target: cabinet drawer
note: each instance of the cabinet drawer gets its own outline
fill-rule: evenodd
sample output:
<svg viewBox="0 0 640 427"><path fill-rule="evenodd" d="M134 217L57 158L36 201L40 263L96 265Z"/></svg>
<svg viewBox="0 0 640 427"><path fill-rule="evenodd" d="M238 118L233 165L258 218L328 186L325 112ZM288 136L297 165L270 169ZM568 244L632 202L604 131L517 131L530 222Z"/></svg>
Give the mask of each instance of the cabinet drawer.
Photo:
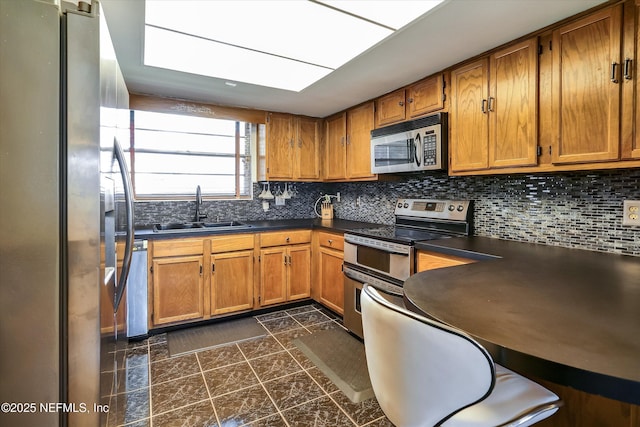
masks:
<svg viewBox="0 0 640 427"><path fill-rule="evenodd" d="M293 230L291 231L285 231L262 233L260 239L261 243L261 247L278 246L293 244L309 243L311 240L311 230Z"/></svg>
<svg viewBox="0 0 640 427"><path fill-rule="evenodd" d="M169 239L171 240L153 241L153 257L181 256L184 255L203 255L203 240L199 239Z"/></svg>
<svg viewBox="0 0 640 427"><path fill-rule="evenodd" d="M219 253L236 251L250 249L254 248L254 234L241 234L239 235L228 235L215 237L211 239L211 253Z"/></svg>
<svg viewBox="0 0 640 427"><path fill-rule="evenodd" d="M434 252L424 251L420 250L417 254L417 265L416 272L462 265L476 262L475 260L461 257Z"/></svg>
<svg viewBox="0 0 640 427"><path fill-rule="evenodd" d="M344 238L342 234L329 233L325 232L319 232L319 242L320 246L334 249L342 251L344 250Z"/></svg>

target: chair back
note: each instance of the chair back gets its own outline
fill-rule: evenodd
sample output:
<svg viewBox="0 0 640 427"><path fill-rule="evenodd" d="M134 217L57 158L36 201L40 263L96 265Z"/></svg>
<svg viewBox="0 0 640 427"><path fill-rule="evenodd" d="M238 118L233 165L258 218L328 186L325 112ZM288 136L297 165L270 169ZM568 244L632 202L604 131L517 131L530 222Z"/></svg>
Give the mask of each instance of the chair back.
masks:
<svg viewBox="0 0 640 427"><path fill-rule="evenodd" d="M489 395L495 383L495 368L492 358L481 345L463 332L409 311L384 299L376 288L364 285L361 296L361 305L365 350L369 374L375 395L381 407L391 422L400 427L434 426L446 420L460 410L481 401Z"/></svg>

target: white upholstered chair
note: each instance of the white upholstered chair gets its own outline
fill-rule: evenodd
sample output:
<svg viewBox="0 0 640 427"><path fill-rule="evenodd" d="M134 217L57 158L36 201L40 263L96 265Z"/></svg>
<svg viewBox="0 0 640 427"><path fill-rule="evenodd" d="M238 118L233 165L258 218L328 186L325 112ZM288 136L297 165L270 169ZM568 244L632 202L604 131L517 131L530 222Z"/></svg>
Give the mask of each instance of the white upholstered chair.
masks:
<svg viewBox="0 0 640 427"><path fill-rule="evenodd" d="M377 289L364 285L361 297L361 302L365 349L369 373L375 396L388 419L398 427L424 427L437 426L450 427L529 426L554 414L562 404L558 396L538 384L494 363L490 355L483 347L464 332L416 314L393 304L383 298Z"/></svg>

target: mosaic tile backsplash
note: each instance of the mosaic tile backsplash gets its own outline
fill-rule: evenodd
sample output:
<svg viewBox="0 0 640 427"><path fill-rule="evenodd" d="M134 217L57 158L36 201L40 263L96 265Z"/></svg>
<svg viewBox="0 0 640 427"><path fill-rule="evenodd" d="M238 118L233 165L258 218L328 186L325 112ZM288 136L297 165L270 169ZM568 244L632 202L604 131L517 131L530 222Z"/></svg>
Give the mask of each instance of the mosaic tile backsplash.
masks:
<svg viewBox="0 0 640 427"><path fill-rule="evenodd" d="M390 224L394 222L394 209L397 198L469 199L474 201L474 221L475 235L574 248L640 256L640 227L622 226L622 204L625 199L640 200L640 169L525 175L508 175L461 177L449 177L445 172L427 173L403 177L395 182L321 184L317 183L297 183L298 196L286 202L287 206L275 206L271 203L269 212L262 211L261 199L256 198L262 187L254 184L254 199L242 201L205 201L203 208L209 220L224 219L247 220L308 218L314 217L313 205L321 194L341 192L341 203L334 202L335 217L345 219ZM169 221L190 221L195 211L195 202L135 202L136 224L146 224Z"/></svg>

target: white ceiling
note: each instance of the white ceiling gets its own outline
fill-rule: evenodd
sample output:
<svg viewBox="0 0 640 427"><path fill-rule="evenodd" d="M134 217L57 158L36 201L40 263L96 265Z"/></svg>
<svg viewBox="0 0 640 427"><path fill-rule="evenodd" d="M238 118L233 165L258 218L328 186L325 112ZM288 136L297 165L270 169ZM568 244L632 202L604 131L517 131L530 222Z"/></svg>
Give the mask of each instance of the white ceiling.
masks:
<svg viewBox="0 0 640 427"><path fill-rule="evenodd" d="M241 83L234 87L227 86L225 80L151 67L143 66L144 0L103 0L102 5L117 55L129 92L177 98L228 106L235 106L324 117L364 101L371 99L446 68L468 58L602 3L607 0L446 0L433 10L301 92L295 92Z"/></svg>

